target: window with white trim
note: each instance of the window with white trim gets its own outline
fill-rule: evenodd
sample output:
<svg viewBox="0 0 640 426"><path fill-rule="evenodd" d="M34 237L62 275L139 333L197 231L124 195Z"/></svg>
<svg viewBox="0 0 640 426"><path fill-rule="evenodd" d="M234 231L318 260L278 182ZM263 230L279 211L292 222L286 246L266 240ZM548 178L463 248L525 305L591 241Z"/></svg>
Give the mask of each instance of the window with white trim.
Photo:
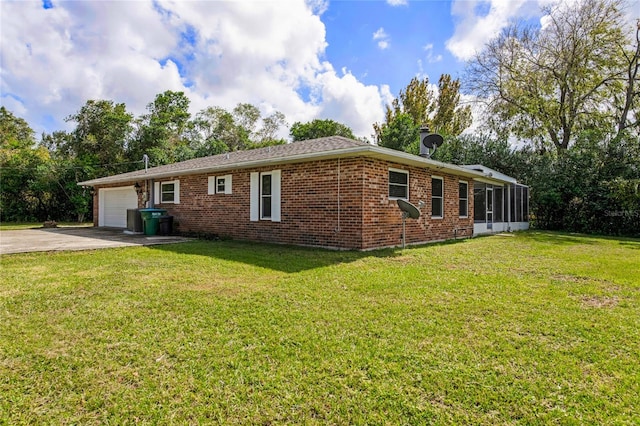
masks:
<svg viewBox="0 0 640 426"><path fill-rule="evenodd" d="M462 219L468 217L468 183L465 181L459 181L459 215Z"/></svg>
<svg viewBox="0 0 640 426"><path fill-rule="evenodd" d="M409 196L409 174L407 171L395 169L389 169L388 175L389 181L389 199L403 199L408 200Z"/></svg>
<svg viewBox="0 0 640 426"><path fill-rule="evenodd" d="M175 199L175 183L171 182L167 182L165 183L161 183L161 202L164 203L174 203Z"/></svg>
<svg viewBox="0 0 640 426"><path fill-rule="evenodd" d="M154 199L155 203L164 204L180 204L180 189L179 180L172 180L174 181L155 182L154 188L155 192Z"/></svg>
<svg viewBox="0 0 640 426"><path fill-rule="evenodd" d="M217 177L216 180L216 193L221 193L219 194L226 193L226 177L222 176L224 177Z"/></svg>
<svg viewBox="0 0 640 426"><path fill-rule="evenodd" d="M274 222L281 222L281 170L273 170L268 172L252 172L250 175L250 221L266 220Z"/></svg>
<svg viewBox="0 0 640 426"><path fill-rule="evenodd" d="M444 214L443 207L444 191L443 178L439 177L432 177L431 188L432 186L432 218L442 218Z"/></svg>
<svg viewBox="0 0 640 426"><path fill-rule="evenodd" d="M260 219L271 219L272 215L272 177L271 173L262 173L260 177Z"/></svg>
<svg viewBox="0 0 640 426"><path fill-rule="evenodd" d="M232 194L232 175L226 175L222 176L208 176L208 194Z"/></svg>

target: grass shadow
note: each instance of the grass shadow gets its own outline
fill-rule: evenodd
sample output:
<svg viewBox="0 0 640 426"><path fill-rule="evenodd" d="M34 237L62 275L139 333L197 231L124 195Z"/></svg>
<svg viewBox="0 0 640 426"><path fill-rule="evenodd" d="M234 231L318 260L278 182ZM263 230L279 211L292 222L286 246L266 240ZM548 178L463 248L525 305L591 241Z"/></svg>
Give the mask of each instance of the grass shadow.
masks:
<svg viewBox="0 0 640 426"><path fill-rule="evenodd" d="M302 271L354 262L367 258L391 258L402 256L406 251L417 250L421 248L460 243L466 240L455 240L411 246L404 249L398 248L389 248L366 251L349 250L345 251L277 244L261 243L233 240L222 241L196 240L188 243L150 246L150 248L179 254L205 256L228 261L242 263L262 268L289 273L294 273Z"/></svg>
<svg viewBox="0 0 640 426"><path fill-rule="evenodd" d="M582 234L566 233L554 231L542 231L533 230L529 231L526 231L528 238L534 241L542 243L547 243L559 245L588 244L595 244L594 239L600 238L597 236Z"/></svg>
<svg viewBox="0 0 640 426"><path fill-rule="evenodd" d="M625 246L625 248L629 248L633 249L640 250L640 241L620 241L619 244L623 246Z"/></svg>
<svg viewBox="0 0 640 426"><path fill-rule="evenodd" d="M617 242L621 245L628 246L635 249L640 249L640 238L616 236L592 234L572 233L557 231L530 230L528 231L522 231L530 239L537 242L565 245L580 244L594 245L601 241L608 241Z"/></svg>
<svg viewBox="0 0 640 426"><path fill-rule="evenodd" d="M364 258L372 256L372 252L346 251L336 251L327 249L303 247L286 245L229 240L224 241L196 240L191 242L180 244L149 246L154 249L184 255L193 255L209 257L237 263L241 263L266 269L275 270L287 273L292 273L335 265L354 262ZM383 257L391 257L396 255L392 249L380 251L385 253Z"/></svg>

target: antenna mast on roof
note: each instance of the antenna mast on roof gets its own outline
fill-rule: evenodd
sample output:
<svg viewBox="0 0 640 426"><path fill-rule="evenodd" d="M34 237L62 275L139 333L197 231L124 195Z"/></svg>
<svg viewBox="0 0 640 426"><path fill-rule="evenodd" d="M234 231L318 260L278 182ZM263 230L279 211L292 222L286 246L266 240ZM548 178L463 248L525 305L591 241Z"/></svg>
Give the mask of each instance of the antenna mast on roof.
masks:
<svg viewBox="0 0 640 426"><path fill-rule="evenodd" d="M147 173L149 158L147 154L144 154L143 156L143 160L145 164L145 173Z"/></svg>

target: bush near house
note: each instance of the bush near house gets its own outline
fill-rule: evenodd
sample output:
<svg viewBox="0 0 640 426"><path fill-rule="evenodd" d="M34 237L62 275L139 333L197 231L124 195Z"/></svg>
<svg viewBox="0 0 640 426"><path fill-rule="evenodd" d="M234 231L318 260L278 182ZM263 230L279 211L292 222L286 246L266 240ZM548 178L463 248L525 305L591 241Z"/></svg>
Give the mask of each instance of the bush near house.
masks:
<svg viewBox="0 0 640 426"><path fill-rule="evenodd" d="M640 143L635 135L623 133L612 139L610 135L594 132L583 132L576 142L563 151L538 149L530 147L513 148L507 139L497 139L486 136L463 136L448 139L434 154L434 159L455 164L481 164L514 177L530 187L530 198L531 226L539 229L609 235L640 236Z"/></svg>

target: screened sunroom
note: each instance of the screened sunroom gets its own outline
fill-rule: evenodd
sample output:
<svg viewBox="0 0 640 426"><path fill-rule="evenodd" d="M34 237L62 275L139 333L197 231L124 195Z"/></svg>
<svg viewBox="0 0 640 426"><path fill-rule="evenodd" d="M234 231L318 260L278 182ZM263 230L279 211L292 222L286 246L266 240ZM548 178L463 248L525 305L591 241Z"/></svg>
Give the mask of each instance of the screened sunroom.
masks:
<svg viewBox="0 0 640 426"><path fill-rule="evenodd" d="M474 180L474 235L487 233L525 230L529 228L529 188L525 185L519 184L515 179L481 165L465 166L466 167L486 174L487 180Z"/></svg>

